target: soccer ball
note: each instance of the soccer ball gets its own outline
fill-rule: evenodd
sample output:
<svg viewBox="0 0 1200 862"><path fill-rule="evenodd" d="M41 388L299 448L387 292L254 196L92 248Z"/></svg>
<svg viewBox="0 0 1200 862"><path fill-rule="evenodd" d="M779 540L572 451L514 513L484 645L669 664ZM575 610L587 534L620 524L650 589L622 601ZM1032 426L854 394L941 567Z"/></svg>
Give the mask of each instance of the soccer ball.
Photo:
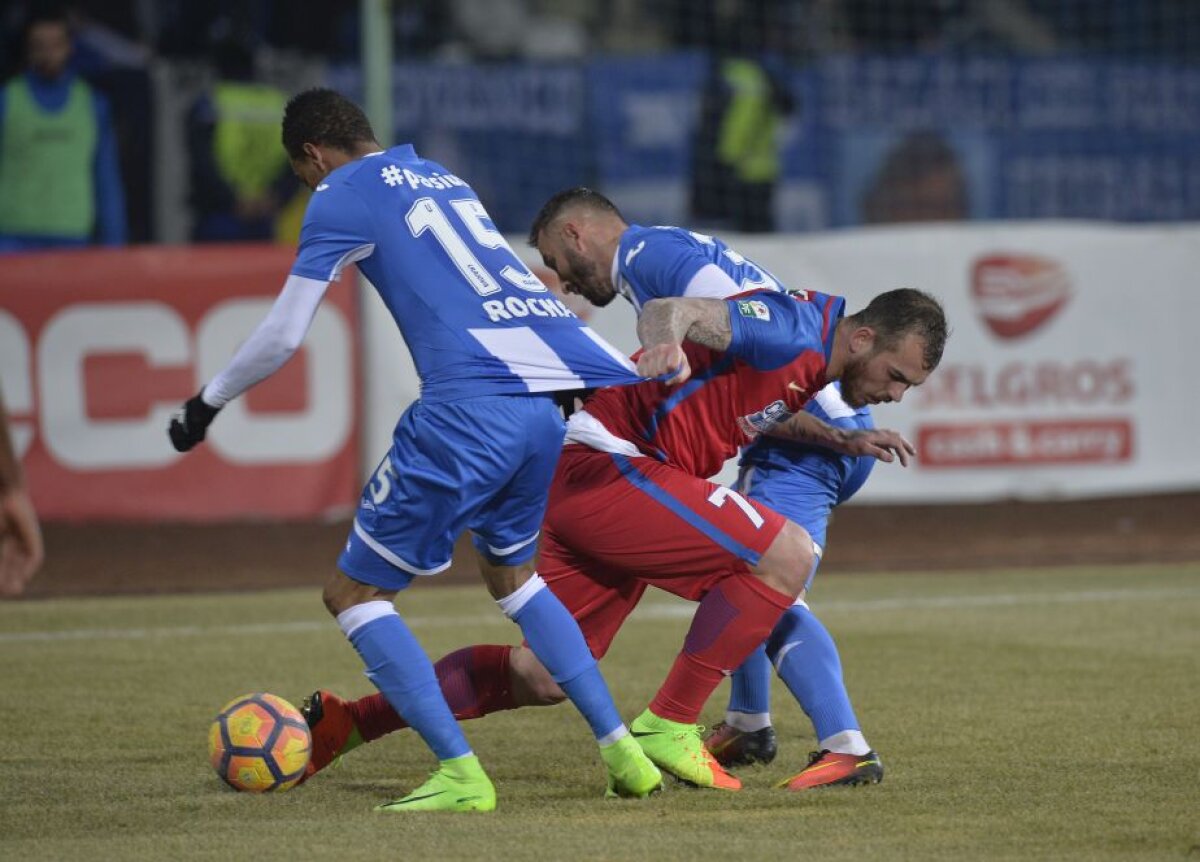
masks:
<svg viewBox="0 0 1200 862"><path fill-rule="evenodd" d="M270 693L255 693L241 696L227 703L219 712L210 726L208 740L210 762L220 778L236 790L256 793L287 790L294 786L303 775L311 754L311 734L303 716L286 700Z"/></svg>

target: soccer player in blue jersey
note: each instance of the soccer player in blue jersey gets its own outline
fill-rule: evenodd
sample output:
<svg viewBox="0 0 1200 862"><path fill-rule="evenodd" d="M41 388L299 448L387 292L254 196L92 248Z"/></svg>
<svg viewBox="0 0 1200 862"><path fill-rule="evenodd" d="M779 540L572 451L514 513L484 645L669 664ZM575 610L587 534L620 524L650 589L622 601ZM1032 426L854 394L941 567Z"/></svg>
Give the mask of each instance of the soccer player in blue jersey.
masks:
<svg viewBox="0 0 1200 862"><path fill-rule="evenodd" d="M817 569L815 565L802 592L774 629L770 637L732 674L730 699L724 721L716 726L706 742L716 759L725 766L772 762L776 753L776 737L771 723L769 691L772 665L813 723L819 747L801 771L780 784L791 791L827 786L875 783L883 779L883 765L862 734L845 685L839 654L832 636L805 602ZM864 485L875 463L874 459L843 455L822 447L801 444L764 436L742 452L737 489L748 497L760 501L804 527L814 541L818 566L826 544L827 523L834 508L852 497ZM869 407L852 408L843 399L836 383L823 389L805 409L835 426L848 429L872 428L873 422Z"/></svg>
<svg viewBox="0 0 1200 862"><path fill-rule="evenodd" d="M772 273L728 247L721 239L670 226L646 227L628 224L610 199L583 187L561 191L546 203L531 227L529 240L560 278L564 291L580 295L596 306L607 306L618 294L629 300L637 312L650 300L668 297L725 297L753 288L783 289ZM769 713L769 691L772 662L815 725L819 751L806 768L786 783L790 789L881 781L882 764L863 737L844 685L837 648L829 633L804 602L815 568L801 596L776 627L770 639L734 673L726 719L706 741L712 753L726 767L773 760L777 748ZM806 528L818 548L824 548L827 521L833 507L850 498L866 480L876 460L763 435L743 453L738 490ZM850 431L874 427L869 407L849 408L837 384L830 384L806 405L805 411L830 425Z"/></svg>
<svg viewBox="0 0 1200 862"><path fill-rule="evenodd" d="M354 262L379 293L405 338L421 380L421 397L404 412L395 429L392 447L366 487L338 567L325 586L323 600L366 666L367 675L399 714L421 735L440 763L429 779L406 796L379 807L383 811L494 810L496 793L443 697L433 667L392 602L415 578L438 574L450 565L454 541L465 528L471 530L486 585L506 615L518 624L527 643L587 720L600 746L611 794L642 798L660 787L661 776L624 725L577 624L535 571L534 558L549 487L565 431L551 393L563 389L631 383L640 379L627 359L583 324L517 259L466 182L405 144L384 151L360 108L329 89L302 92L287 104L282 124L282 139L296 175L312 189L295 264L271 312L224 368L186 403L168 430L179 452L197 445L222 406L280 368L299 346L328 285Z"/></svg>

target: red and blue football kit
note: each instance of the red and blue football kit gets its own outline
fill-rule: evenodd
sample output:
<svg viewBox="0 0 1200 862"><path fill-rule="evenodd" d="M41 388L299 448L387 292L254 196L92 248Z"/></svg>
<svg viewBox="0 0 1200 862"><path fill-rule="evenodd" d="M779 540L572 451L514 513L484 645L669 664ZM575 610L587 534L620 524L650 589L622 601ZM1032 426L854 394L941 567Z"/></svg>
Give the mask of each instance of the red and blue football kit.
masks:
<svg viewBox="0 0 1200 862"><path fill-rule="evenodd" d="M828 382L825 374L836 325L844 310L844 299L813 292L793 294L757 290L727 299L733 336L728 350L718 352L688 342L684 346L693 374L682 386L670 387L654 381L600 391L572 419L551 489L540 554L539 572L579 622L595 657L600 658L649 583L691 600L699 600L723 579L748 574L785 524L785 519L770 509L708 479L749 440L795 413Z"/></svg>

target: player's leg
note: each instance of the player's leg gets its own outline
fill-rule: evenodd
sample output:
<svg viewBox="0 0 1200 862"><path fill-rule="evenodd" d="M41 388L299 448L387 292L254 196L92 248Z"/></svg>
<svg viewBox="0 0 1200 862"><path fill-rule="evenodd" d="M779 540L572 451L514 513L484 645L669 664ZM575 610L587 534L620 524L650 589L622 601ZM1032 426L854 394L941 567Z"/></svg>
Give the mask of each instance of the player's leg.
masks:
<svg viewBox="0 0 1200 862"><path fill-rule="evenodd" d="M765 643L761 645L732 673L729 699L724 720L716 725L706 740L706 744L718 762L727 767L772 762L777 752L777 741L770 714L770 684L774 675L771 661L767 656Z"/></svg>
<svg viewBox="0 0 1200 862"><path fill-rule="evenodd" d="M768 557L769 548L778 543L797 553L798 537L782 517L753 505L725 489L648 458L633 459L578 447L566 447L560 467L563 493L552 501L546 522L564 544L627 578L639 578L700 603L685 645L658 697L631 728L660 767L698 785L735 789L741 784L717 765L703 746L695 722L704 703L728 668L736 667L765 637L802 584L785 584L781 572L782 550ZM764 569L775 581L752 575L749 562L770 562ZM775 588L781 584L794 592L784 593Z"/></svg>
<svg viewBox="0 0 1200 862"><path fill-rule="evenodd" d="M451 652L433 665L444 695L458 720L478 718L491 712L527 706L555 705L568 698L528 646L474 645ZM577 560L555 538L551 531L541 537L539 567L546 583L576 619L593 655L598 659L604 656L618 629L644 593L645 584L626 578L607 578L603 572L594 570L584 577ZM335 757L408 725L380 693L350 702L322 689L308 697L303 710L313 731L313 753L305 779L329 764Z"/></svg>
<svg viewBox="0 0 1200 862"><path fill-rule="evenodd" d="M758 647L732 675L730 697L724 720L715 727L706 741L714 756L725 766L746 765L757 763L771 763L777 752L776 735L771 723L769 690L773 667L765 643ZM797 602L803 596L814 576L820 555L820 547L813 542L814 563ZM752 497L770 506L775 501L769 496L756 495ZM740 491L749 484L740 479L737 487ZM788 511L782 507L775 507L777 511Z"/></svg>
<svg viewBox="0 0 1200 862"><path fill-rule="evenodd" d="M509 446L524 442L524 459L510 481L495 495L492 503L470 524L485 583L503 612L519 626L527 646L588 723L610 770L609 789L622 795L644 796L661 786L658 770L645 758L617 710L603 676L576 619L537 572L533 560L561 448L563 426L558 408L548 398L515 399L523 410L524 441L514 439ZM613 762L620 762L622 778L614 778Z"/></svg>
<svg viewBox="0 0 1200 862"><path fill-rule="evenodd" d="M535 572L532 561L563 432L561 417L550 398L481 398L437 407L421 416L427 438L431 433L442 447L426 447L424 460L414 459L410 470L381 478L393 486L392 497L406 498L425 479L429 495L437 499L436 486L456 489L460 498L480 501L465 519L472 529L485 581L504 613L517 623L534 652L590 724L610 768L610 788L623 795L644 796L659 786L658 772L631 739L575 620ZM342 703L325 693L318 693L323 723L345 730L346 722L336 722L330 712ZM408 534L392 537L396 547L407 547L407 557L420 553ZM621 762L629 779L614 786L611 772L614 758ZM465 437L463 430L476 425L488 428L487 439ZM330 759L330 746L322 746L323 760ZM419 534L422 526L416 523L407 532ZM348 734L339 752L355 739ZM437 457L453 451L452 460ZM502 661L502 651L493 660Z"/></svg>
<svg viewBox="0 0 1200 862"><path fill-rule="evenodd" d="M395 804L404 810L494 810L496 792L441 695L433 666L392 603L397 591L365 583L337 571L327 582L323 597L327 607L363 661L367 675L393 707L415 729L439 760L439 767L423 785Z"/></svg>
<svg viewBox="0 0 1200 862"><path fill-rule="evenodd" d="M811 556L811 543L803 529L787 521L750 572L735 571L718 579L702 598L683 646L665 680L647 710L633 724L634 733L679 734L686 728L689 735L700 735L696 724L704 704L723 678L761 645L764 634L771 631L802 585L790 567L806 567L806 552Z"/></svg>
<svg viewBox="0 0 1200 862"><path fill-rule="evenodd" d="M477 500L483 498L480 483L486 484L487 470L467 470L461 451L471 443L471 428L462 426L460 417L450 417L417 401L404 413L396 427L392 448L364 490L350 536L338 562L339 572L326 587L326 603L366 663L369 676L396 712L426 740L441 762L431 779L408 796L380 808L391 811L470 808L489 810L495 806L495 792L471 751L442 693L433 666L390 602L375 599L354 584L372 585L394 591L405 587L417 576L435 575L449 567L455 539L465 527ZM459 423L457 436L447 433L445 423ZM324 736L323 728L315 727L314 738Z"/></svg>
<svg viewBox="0 0 1200 862"><path fill-rule="evenodd" d="M839 654L831 634L803 601L798 601L784 616L768 640L767 652L779 675L812 721L818 740L818 750L804 769L782 782L781 786L796 790L823 786L874 783L883 779L883 767L878 755L871 749L862 733L845 685Z"/></svg>

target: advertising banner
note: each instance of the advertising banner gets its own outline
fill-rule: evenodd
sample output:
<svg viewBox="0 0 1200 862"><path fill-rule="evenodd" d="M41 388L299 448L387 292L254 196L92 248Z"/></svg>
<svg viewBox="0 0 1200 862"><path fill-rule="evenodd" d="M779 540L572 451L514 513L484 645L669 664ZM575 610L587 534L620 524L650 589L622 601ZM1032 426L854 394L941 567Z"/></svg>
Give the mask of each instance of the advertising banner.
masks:
<svg viewBox="0 0 1200 862"><path fill-rule="evenodd" d="M721 236L738 252L764 265L789 288L808 288L846 296L850 312L863 307L875 294L897 287L916 287L936 295L945 305L951 332L942 364L923 386L910 391L900 403L873 407L876 424L901 431L919 449L915 464L908 469L879 464L859 499L878 502L930 502L1076 498L1200 489L1200 451L1191 442L1200 421L1200 403L1196 398L1194 321L1200 318L1200 227L1139 227L1063 222L864 229L807 236ZM619 300L591 315L590 324L623 350L637 347L632 309Z"/></svg>
<svg viewBox="0 0 1200 862"><path fill-rule="evenodd" d="M934 293L944 304L952 328L943 362L925 385L910 392L900 404L875 407L876 423L903 431L918 448L917 466L907 471L882 464L864 490L863 499L920 501L1071 498L1200 488L1200 452L1189 442L1200 413L1195 397L1193 321L1200 315L1200 227L1160 228L1043 222L1022 224L875 229L797 239L738 242L738 251L762 262L789 285L847 295L850 309L861 308L875 293L906 285Z"/></svg>
<svg viewBox="0 0 1200 862"><path fill-rule="evenodd" d="M301 518L348 513L358 493L358 322L353 277L331 287L299 352L274 376L224 408L202 445L183 456L172 449L165 432L171 414L224 366L269 309L290 268L294 253L287 247L238 245L77 251L0 257L0 382L36 506L42 519L211 521L241 517Z"/></svg>

